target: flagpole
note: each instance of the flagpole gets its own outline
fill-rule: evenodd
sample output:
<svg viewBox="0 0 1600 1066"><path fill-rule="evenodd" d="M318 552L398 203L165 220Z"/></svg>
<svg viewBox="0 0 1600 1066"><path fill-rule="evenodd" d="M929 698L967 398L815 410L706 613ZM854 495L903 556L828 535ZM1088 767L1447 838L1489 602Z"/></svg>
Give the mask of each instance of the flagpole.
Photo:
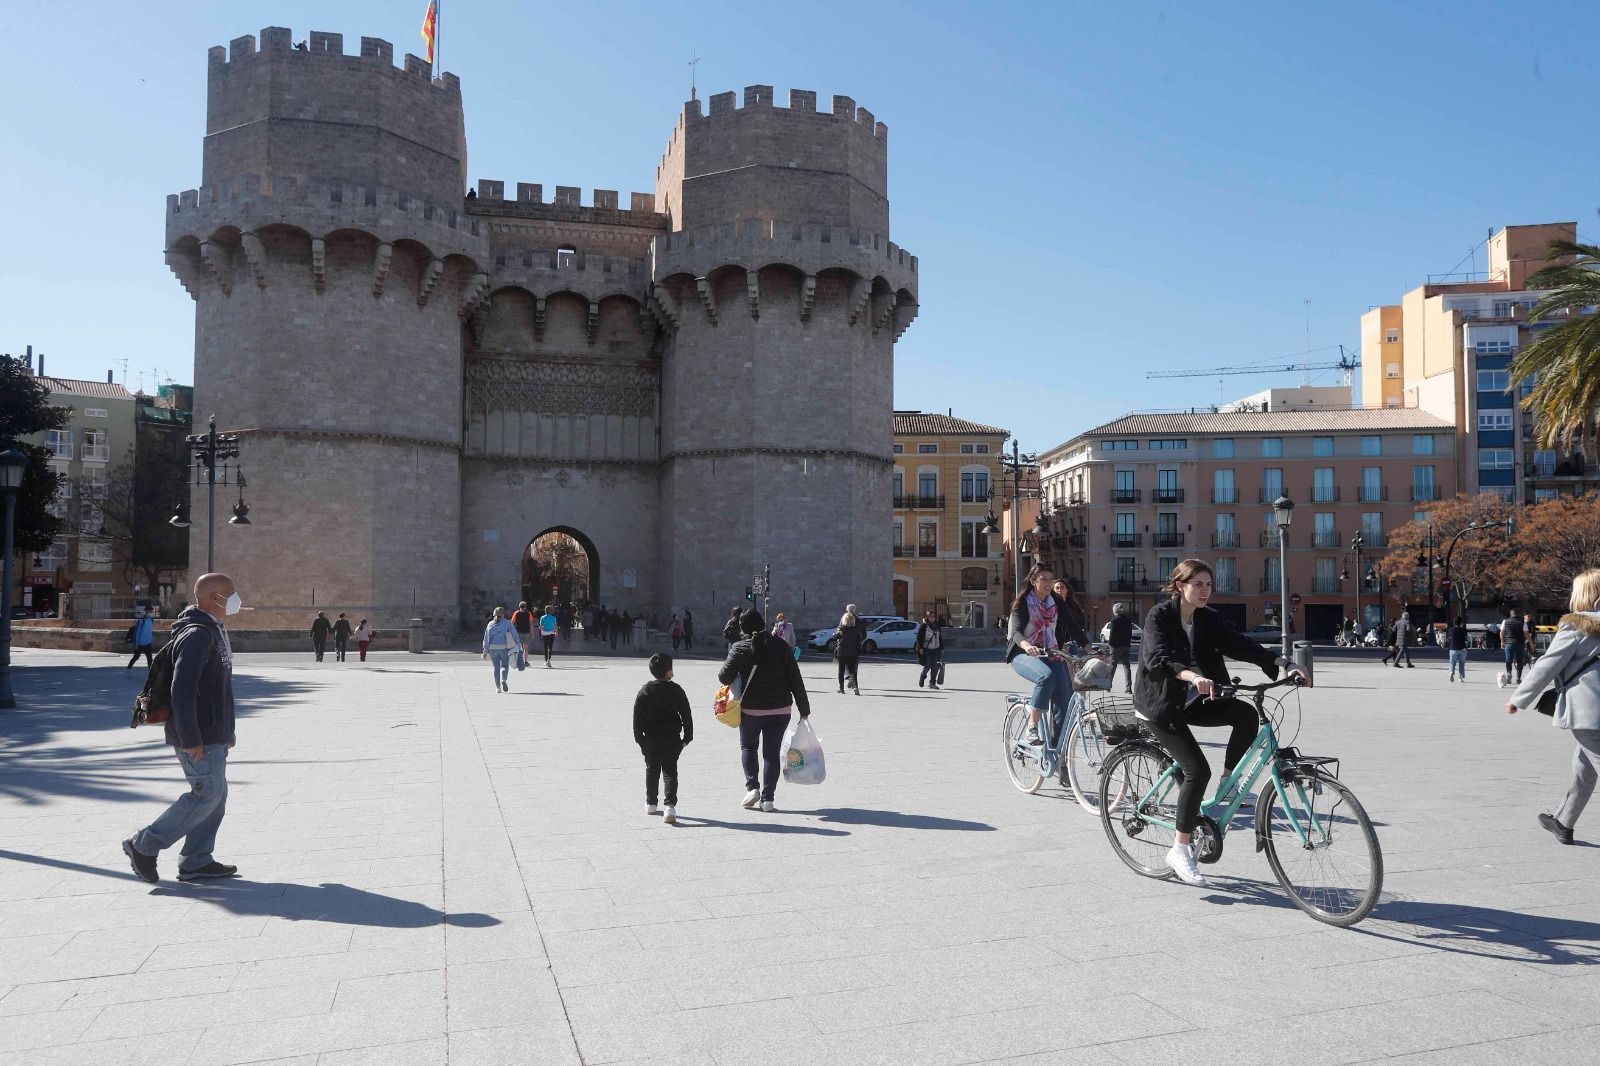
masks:
<svg viewBox="0 0 1600 1066"><path fill-rule="evenodd" d="M439 74L442 75L442 49L440 45L442 38L441 32L442 20L442 0L434 0L434 50Z"/></svg>

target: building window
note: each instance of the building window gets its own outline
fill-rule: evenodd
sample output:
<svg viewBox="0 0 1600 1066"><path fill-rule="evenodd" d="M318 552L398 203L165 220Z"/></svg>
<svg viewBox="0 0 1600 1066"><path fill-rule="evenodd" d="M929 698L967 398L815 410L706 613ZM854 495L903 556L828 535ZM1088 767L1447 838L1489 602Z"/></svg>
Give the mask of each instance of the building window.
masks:
<svg viewBox="0 0 1600 1066"><path fill-rule="evenodd" d="M1385 547L1382 512L1363 512L1361 518L1361 532L1364 548L1368 550Z"/></svg>
<svg viewBox="0 0 1600 1066"><path fill-rule="evenodd" d="M1557 498L1558 494L1558 490L1551 488L1545 488L1541 487L1533 489L1533 502L1537 504L1550 501Z"/></svg>
<svg viewBox="0 0 1600 1066"><path fill-rule="evenodd" d="M1438 499L1436 483L1434 477L1434 467L1430 465L1413 467L1413 501L1432 501Z"/></svg>
<svg viewBox="0 0 1600 1066"><path fill-rule="evenodd" d="M105 462L109 461L109 454L108 431L101 429L87 429L83 431L82 459L86 461Z"/></svg>
<svg viewBox="0 0 1600 1066"><path fill-rule="evenodd" d="M903 548L903 522L897 519L892 522L892 545L896 556L901 555Z"/></svg>
<svg viewBox="0 0 1600 1066"><path fill-rule="evenodd" d="M105 535L104 511L101 507L86 503L79 503L78 531L87 536L101 536Z"/></svg>
<svg viewBox="0 0 1600 1066"><path fill-rule="evenodd" d="M97 408L84 408L83 413L84 417L91 418L108 418L108 413L107 409Z"/></svg>
<svg viewBox="0 0 1600 1066"><path fill-rule="evenodd" d="M1237 560L1233 557L1220 557L1215 560L1215 592L1224 593L1235 593L1239 592L1237 570Z"/></svg>
<svg viewBox="0 0 1600 1066"><path fill-rule="evenodd" d="M1385 331L1385 343L1400 343L1400 330L1396 329L1390 329Z"/></svg>
<svg viewBox="0 0 1600 1066"><path fill-rule="evenodd" d="M1213 458L1230 459L1235 457L1234 442L1233 438L1219 438L1213 441Z"/></svg>
<svg viewBox="0 0 1600 1066"><path fill-rule="evenodd" d="M1535 450L1532 454L1532 462L1533 468L1532 473L1536 476L1553 476L1557 463L1557 452L1553 450Z"/></svg>
<svg viewBox="0 0 1600 1066"><path fill-rule="evenodd" d="M1262 502L1271 503L1283 494L1283 468L1265 468L1263 472L1262 489Z"/></svg>
<svg viewBox="0 0 1600 1066"><path fill-rule="evenodd" d="M1435 442L1433 434L1414 434L1412 440L1412 454L1417 455L1435 455Z"/></svg>
<svg viewBox="0 0 1600 1066"><path fill-rule="evenodd" d="M963 454L973 454L973 445L969 443L964 443L960 445L960 452Z"/></svg>
<svg viewBox="0 0 1600 1066"><path fill-rule="evenodd" d="M1382 467L1369 466L1361 468L1361 474L1359 498L1363 502L1374 502L1381 501L1385 495L1382 484Z"/></svg>
<svg viewBox="0 0 1600 1066"><path fill-rule="evenodd" d="M1214 519L1213 547L1224 548L1238 547L1238 540L1235 514L1231 512L1220 512L1215 514Z"/></svg>
<svg viewBox="0 0 1600 1066"><path fill-rule="evenodd" d="M1177 438L1154 438L1149 441L1148 445L1151 450L1187 450L1187 439Z"/></svg>
<svg viewBox="0 0 1600 1066"><path fill-rule="evenodd" d="M1281 592L1281 572L1279 568L1279 558L1272 556L1266 556L1263 561L1263 576L1261 587L1262 593L1276 593Z"/></svg>
<svg viewBox="0 0 1600 1066"><path fill-rule="evenodd" d="M1512 342L1506 338L1498 340L1478 340L1474 342L1474 350L1476 355L1483 355L1510 354L1512 350Z"/></svg>
<svg viewBox="0 0 1600 1066"><path fill-rule="evenodd" d="M961 522L961 534L960 555L965 558L989 558L988 534L984 531L986 522L981 519L966 519Z"/></svg>
<svg viewBox="0 0 1600 1066"><path fill-rule="evenodd" d="M1330 436L1314 436L1312 440L1313 446L1313 455L1317 457L1328 457L1334 455L1334 438Z"/></svg>
<svg viewBox="0 0 1600 1066"><path fill-rule="evenodd" d="M1339 591L1337 571L1338 560L1333 558L1320 557L1316 559L1313 586L1313 593L1331 594Z"/></svg>
<svg viewBox="0 0 1600 1066"><path fill-rule="evenodd" d="M1172 574L1177 567L1179 560L1177 556L1159 556L1156 562L1156 573L1163 581Z"/></svg>
<svg viewBox="0 0 1600 1066"><path fill-rule="evenodd" d="M918 523L918 556L925 558L937 557L937 522L930 521Z"/></svg>
<svg viewBox="0 0 1600 1066"><path fill-rule="evenodd" d="M100 572L112 570L112 546L108 541L81 539L78 546L78 571L83 572Z"/></svg>
<svg viewBox="0 0 1600 1066"><path fill-rule="evenodd" d="M108 494L108 477L107 470L103 467L87 467L81 480L81 497L86 500L105 500Z"/></svg>
<svg viewBox="0 0 1600 1066"><path fill-rule="evenodd" d="M51 543L46 551L39 553L37 570L46 571L52 571L68 567L68 542L64 539L58 538Z"/></svg>
<svg viewBox="0 0 1600 1066"><path fill-rule="evenodd" d="M938 450L938 443L919 443L917 447L919 454L937 454Z"/></svg>
<svg viewBox="0 0 1600 1066"><path fill-rule="evenodd" d="M577 252L575 247L570 245L561 245L556 251L556 269L563 269L572 267L575 263Z"/></svg>
<svg viewBox="0 0 1600 1066"><path fill-rule="evenodd" d="M961 484L961 502L966 503L982 502L988 498L989 486L989 480L987 472L981 471L965 471L960 474Z"/></svg>
<svg viewBox="0 0 1600 1066"><path fill-rule="evenodd" d="M1391 379L1397 379L1401 377L1401 368L1399 363L1390 362L1386 364L1385 369L1386 378Z"/></svg>
<svg viewBox="0 0 1600 1066"><path fill-rule="evenodd" d="M902 471L896 470L892 476L892 493L894 500L894 507L904 506L903 501L904 493L903 489L904 475Z"/></svg>
<svg viewBox="0 0 1600 1066"><path fill-rule="evenodd" d="M1313 535L1313 546L1319 548L1328 548L1339 547L1339 536L1334 523L1335 515L1330 512L1318 512L1313 515L1314 522Z"/></svg>
<svg viewBox="0 0 1600 1066"><path fill-rule="evenodd" d="M51 429L46 431L45 447L51 458L66 459L73 459L72 440L72 429Z"/></svg>
<svg viewBox="0 0 1600 1066"><path fill-rule="evenodd" d="M1511 448L1479 448L1478 453L1478 467L1479 471L1490 470L1501 470L1512 469L1514 464L1514 454Z"/></svg>
<svg viewBox="0 0 1600 1066"><path fill-rule="evenodd" d="M1476 387L1479 392L1506 392L1509 387L1509 371L1501 369L1481 369L1476 372Z"/></svg>
<svg viewBox="0 0 1600 1066"><path fill-rule="evenodd" d="M1114 542L1116 547L1127 548L1140 546L1140 538L1137 532L1136 515L1131 512L1117 512L1115 519L1115 529Z"/></svg>
<svg viewBox="0 0 1600 1066"><path fill-rule="evenodd" d="M903 454L904 450L903 444L895 443L892 447L893 454Z"/></svg>
<svg viewBox="0 0 1600 1066"><path fill-rule="evenodd" d="M1480 411L1477 416L1477 427L1479 431L1510 431L1513 427L1513 414L1509 411Z"/></svg>
<svg viewBox="0 0 1600 1066"><path fill-rule="evenodd" d="M1496 486L1489 489L1490 492L1499 497L1501 501L1508 504L1515 502L1515 486Z"/></svg>
<svg viewBox="0 0 1600 1066"><path fill-rule="evenodd" d="M1377 435L1363 435L1360 439L1360 456L1382 456L1382 437Z"/></svg>
<svg viewBox="0 0 1600 1066"><path fill-rule="evenodd" d="M1133 439L1110 439L1102 442L1102 450L1110 451L1137 450L1139 442Z"/></svg>
<svg viewBox="0 0 1600 1066"><path fill-rule="evenodd" d="M937 485L937 475L932 473L919 473L918 482L919 494L924 500L937 496L938 492Z"/></svg>
<svg viewBox="0 0 1600 1066"><path fill-rule="evenodd" d="M987 592L989 574L988 570L983 567L964 567L961 571L961 591L966 592Z"/></svg>
<svg viewBox="0 0 1600 1066"><path fill-rule="evenodd" d="M1235 480L1235 471L1231 468L1220 468L1213 471L1213 503L1226 504L1237 502L1237 492Z"/></svg>
<svg viewBox="0 0 1600 1066"><path fill-rule="evenodd" d="M1312 498L1313 502L1335 502L1338 498L1338 493L1334 477L1334 468L1314 468L1313 475Z"/></svg>
<svg viewBox="0 0 1600 1066"><path fill-rule="evenodd" d="M1281 437L1269 437L1262 439L1262 456L1266 458L1272 458L1281 457L1283 453L1282 448L1283 446Z"/></svg>
<svg viewBox="0 0 1600 1066"><path fill-rule="evenodd" d="M1182 493L1178 486L1178 471L1174 469L1158 469L1158 482L1155 501L1169 503L1182 501Z"/></svg>

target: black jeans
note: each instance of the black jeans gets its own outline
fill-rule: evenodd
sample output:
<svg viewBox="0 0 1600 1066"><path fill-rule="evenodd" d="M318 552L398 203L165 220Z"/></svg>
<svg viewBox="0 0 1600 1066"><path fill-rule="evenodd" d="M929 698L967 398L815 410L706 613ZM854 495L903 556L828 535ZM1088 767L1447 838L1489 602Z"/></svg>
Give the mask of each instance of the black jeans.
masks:
<svg viewBox="0 0 1600 1066"><path fill-rule="evenodd" d="M1403 654L1407 667L1412 665L1410 656L1409 643L1402 645L1388 647L1382 662L1387 666L1392 658L1396 667L1400 665L1400 660Z"/></svg>
<svg viewBox="0 0 1600 1066"><path fill-rule="evenodd" d="M851 687L857 689L859 688L858 683L859 656L846 656L840 655L838 659L838 669L839 687L843 690L847 676Z"/></svg>
<svg viewBox="0 0 1600 1066"><path fill-rule="evenodd" d="M1209 765L1190 727L1231 726L1231 731L1224 757L1224 774L1231 772L1249 748L1258 731L1258 720L1252 705L1236 698L1196 701L1183 712L1184 720L1168 727L1152 722L1144 723L1166 751L1173 756L1183 772L1183 779L1178 793L1176 823L1179 832L1191 833L1198 821L1200 805L1211 776Z"/></svg>
<svg viewBox="0 0 1600 1066"><path fill-rule="evenodd" d="M671 807L676 806L678 795L678 761L683 745L680 739L671 737L657 739L648 737L641 747L645 761L645 784L648 805L657 805L658 793L658 782L664 778L664 805Z"/></svg>
<svg viewBox="0 0 1600 1066"><path fill-rule="evenodd" d="M541 634L543 650L544 660L548 665L551 661L554 644L556 638L554 633L549 634Z"/></svg>
<svg viewBox="0 0 1600 1066"><path fill-rule="evenodd" d="M336 636L335 641L336 661L345 661L348 647L348 638L337 638Z"/></svg>
<svg viewBox="0 0 1600 1066"><path fill-rule="evenodd" d="M931 674L934 685L940 682L940 668L942 664L942 647L938 648L924 648L921 653L922 661L922 669L919 675L919 685Z"/></svg>
<svg viewBox="0 0 1600 1066"><path fill-rule="evenodd" d="M132 668L142 653L146 659L147 667L153 666L153 645L145 644L137 647L134 652L128 664L128 668Z"/></svg>
<svg viewBox="0 0 1600 1066"><path fill-rule="evenodd" d="M1132 676L1130 646L1112 646L1111 653L1113 666L1111 679L1114 684L1117 666L1121 666L1124 670L1126 677L1125 690L1131 692L1131 680Z"/></svg>
<svg viewBox="0 0 1600 1066"><path fill-rule="evenodd" d="M326 647L326 637L321 639L313 638L313 644L316 661L323 661Z"/></svg>
<svg viewBox="0 0 1600 1066"><path fill-rule="evenodd" d="M741 761L748 789L760 789L760 799L767 801L773 800L782 762L782 740L791 719L791 714L766 714L754 715L744 711L739 724ZM757 750L759 746L760 756L760 778L758 782Z"/></svg>

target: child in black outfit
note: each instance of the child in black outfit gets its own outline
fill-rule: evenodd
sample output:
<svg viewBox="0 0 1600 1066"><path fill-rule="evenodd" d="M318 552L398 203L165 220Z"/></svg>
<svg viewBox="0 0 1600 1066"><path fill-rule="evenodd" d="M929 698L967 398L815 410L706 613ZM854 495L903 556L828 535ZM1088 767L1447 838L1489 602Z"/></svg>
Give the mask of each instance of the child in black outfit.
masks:
<svg viewBox="0 0 1600 1066"><path fill-rule="evenodd" d="M675 825L678 784L678 760L680 752L693 740L693 726L690 704L682 688L673 682L673 658L665 653L656 653L648 662L653 679L641 688L635 699L633 722L634 737L644 755L646 770L647 815L663 813L657 804L659 779L665 777L665 823Z"/></svg>

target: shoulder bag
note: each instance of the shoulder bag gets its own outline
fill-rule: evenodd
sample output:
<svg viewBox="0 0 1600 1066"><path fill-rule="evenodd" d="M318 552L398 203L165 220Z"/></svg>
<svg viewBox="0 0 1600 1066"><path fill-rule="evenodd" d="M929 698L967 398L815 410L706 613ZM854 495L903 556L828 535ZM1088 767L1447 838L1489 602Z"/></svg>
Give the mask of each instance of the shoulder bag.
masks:
<svg viewBox="0 0 1600 1066"><path fill-rule="evenodd" d="M1560 695L1576 681L1578 677L1600 660L1600 650L1597 650L1577 669L1558 681L1541 694L1535 708L1540 714L1554 717Z"/></svg>
<svg viewBox="0 0 1600 1066"><path fill-rule="evenodd" d="M739 727L742 716L742 695L753 681L759 664L753 664L749 680L741 687L738 695L733 694L732 685L724 685L719 688L713 702L715 719L729 727Z"/></svg>

